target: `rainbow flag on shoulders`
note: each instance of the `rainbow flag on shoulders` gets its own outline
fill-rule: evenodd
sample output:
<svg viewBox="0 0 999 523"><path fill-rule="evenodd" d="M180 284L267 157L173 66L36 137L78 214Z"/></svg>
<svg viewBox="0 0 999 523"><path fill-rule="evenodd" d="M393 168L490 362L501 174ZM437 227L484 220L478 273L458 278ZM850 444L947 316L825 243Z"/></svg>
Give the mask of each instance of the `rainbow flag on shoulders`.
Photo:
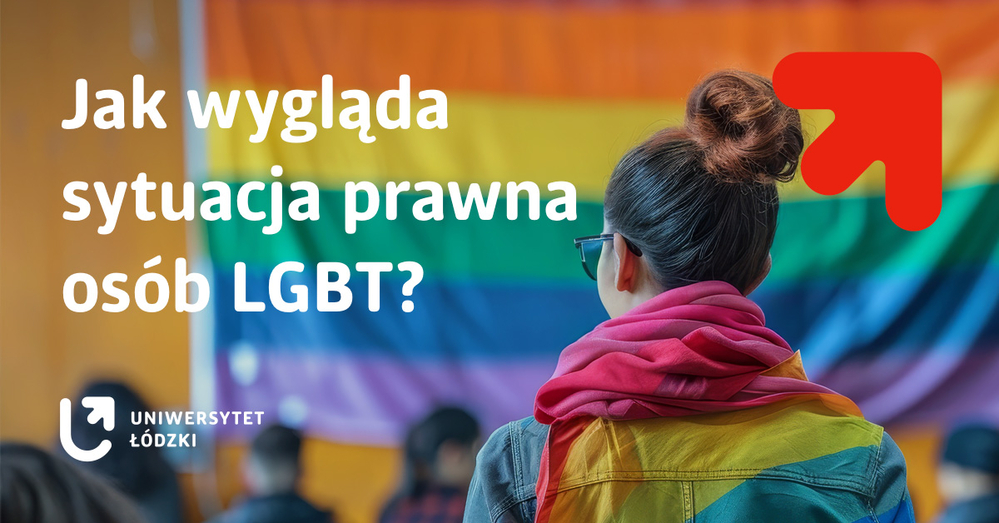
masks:
<svg viewBox="0 0 999 523"><path fill-rule="evenodd" d="M701 521L914 522L911 502L906 491L903 455L879 426L867 422L844 403L811 396L738 411L669 418L616 421L590 417L573 419L553 432L566 441L552 448L564 448L564 456L552 456L551 463L560 463L547 487L549 495L539 504L537 523L576 522L650 521L683 523Z"/></svg>

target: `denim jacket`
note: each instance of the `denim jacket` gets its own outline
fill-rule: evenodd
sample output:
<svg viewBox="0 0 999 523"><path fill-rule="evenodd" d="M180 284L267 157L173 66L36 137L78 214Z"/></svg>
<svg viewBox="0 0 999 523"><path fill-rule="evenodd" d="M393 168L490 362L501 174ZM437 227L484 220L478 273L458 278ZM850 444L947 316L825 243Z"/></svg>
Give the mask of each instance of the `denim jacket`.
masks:
<svg viewBox="0 0 999 523"><path fill-rule="evenodd" d="M637 423L662 423L653 430L665 429L663 439L651 452L674 463L656 465L660 470L624 471L628 476L582 469L579 473L589 477L575 483L580 492L596 488L596 494L582 498L582 504L606 501L609 491L599 491L601 485L617 488L614 483L643 481L654 494L675 488L681 495L651 508L628 512L633 515L603 519L631 522L637 512L643 521L753 521L912 522L914 517L906 485L904 459L898 447L882 429L861 419L849 426L823 427L821 422L806 420L799 428L777 436L781 444L761 444L759 439L744 442L753 450L744 453L751 461L772 454L781 456L783 465L760 471L739 468L690 470L690 463L704 463L703 459L676 463L669 443L686 447L701 446L690 455L721 452L728 460L733 453L725 451L742 437L723 441L716 438L671 440L672 425L687 422L682 418L643 421ZM479 453L474 477L471 483L464 518L466 523L527 523L535 520L536 500L535 489L548 428L530 417L506 425L495 431ZM861 433L870 443L816 459L795 462L814 441L844 431ZM589 521L599 519L584 509L581 514L562 520ZM601 420L606 426L623 423ZM733 433L722 426L720 434ZM728 491L718 498L718 490Z"/></svg>

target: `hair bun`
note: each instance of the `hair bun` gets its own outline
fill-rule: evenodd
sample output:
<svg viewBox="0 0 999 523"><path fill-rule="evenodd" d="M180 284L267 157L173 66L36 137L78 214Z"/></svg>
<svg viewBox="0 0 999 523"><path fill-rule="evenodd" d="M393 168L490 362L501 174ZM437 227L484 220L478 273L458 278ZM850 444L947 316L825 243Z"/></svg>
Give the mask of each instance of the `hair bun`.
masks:
<svg viewBox="0 0 999 523"><path fill-rule="evenodd" d="M761 182L788 181L793 178L804 143L798 111L783 104L777 97L769 80L759 75L740 71L721 71L712 74L700 83L689 96L687 103L685 127L691 138L703 152L703 165L707 172L729 182Z"/></svg>

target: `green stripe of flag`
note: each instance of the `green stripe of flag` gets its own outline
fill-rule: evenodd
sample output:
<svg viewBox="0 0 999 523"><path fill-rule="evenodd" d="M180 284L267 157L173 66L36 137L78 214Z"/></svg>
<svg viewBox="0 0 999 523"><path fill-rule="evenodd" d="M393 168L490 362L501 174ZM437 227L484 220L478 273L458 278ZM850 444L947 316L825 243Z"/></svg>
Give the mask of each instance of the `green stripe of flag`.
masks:
<svg viewBox="0 0 999 523"><path fill-rule="evenodd" d="M234 212L233 220L208 222L209 249L214 263L230 266L239 260L252 265L272 266L283 261L296 260L310 265L320 261L419 261L428 277L506 279L511 278L573 280L584 279L572 238L602 232L602 205L591 202L578 202L578 219L573 222L553 222L546 219L542 201L541 220L527 219L527 201L521 201L518 221L507 220L503 199L499 200L493 220L480 220L474 210L469 221L458 221L451 211L449 198L445 197L445 220L421 222L413 218L411 208L420 195L400 194L398 218L392 222L384 218L384 205L374 220L358 223L358 232L350 236L343 231L344 193L340 191L320 191L320 221L295 223L285 216L283 228L277 235L262 235L263 222L249 222ZM883 197L845 198L783 203L779 227L772 253L774 265L770 280L798 280L813 278L928 271L955 265L988 263L996 260L999 241L999 185L983 185L946 191L942 211L936 223L924 231L908 232L894 225L886 214ZM253 192L250 201L251 209L262 210L268 208L268 192ZM285 205L295 196L285 192Z"/></svg>

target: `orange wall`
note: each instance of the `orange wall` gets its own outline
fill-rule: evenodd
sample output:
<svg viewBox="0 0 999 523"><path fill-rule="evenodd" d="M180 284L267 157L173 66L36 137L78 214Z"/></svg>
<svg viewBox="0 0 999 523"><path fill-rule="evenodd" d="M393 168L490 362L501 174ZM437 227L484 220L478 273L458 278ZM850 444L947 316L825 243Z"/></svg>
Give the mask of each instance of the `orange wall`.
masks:
<svg viewBox="0 0 999 523"><path fill-rule="evenodd" d="M0 64L0 115L0 290L0 438L52 446L58 433L58 399L73 396L89 378L115 377L127 380L156 408L187 405L189 396L188 325L186 317L168 310L150 315L133 307L119 315L95 311L83 314L70 313L62 303L62 283L73 272L87 272L99 279L109 272L125 272L134 283L146 260L161 254L165 265L185 254L185 224L157 220L142 223L134 215L134 200L128 194L115 231L103 237L95 231L103 222L93 214L83 222L65 222L61 214L70 208L61 197L64 184L74 180L111 183L134 180L136 173L145 171L151 180L179 183L184 179L178 15L176 2L166 0L91 2L49 0L34 2L4 2L0 8ZM393 485L397 462L396 450L340 445L311 440L306 447L305 491L320 504L335 508L346 523L371 521ZM75 79L87 78L91 89L119 89L129 98L132 74L144 74L147 92L164 88L168 93L159 106L168 128L97 130L90 124L78 130L61 130L61 120L73 117ZM219 451L218 491L226 501L238 491L240 446L226 446ZM194 506L192 477L183 477L192 520L200 520ZM152 37L152 41L133 41L132 29ZM130 106L125 121L131 122Z"/></svg>
<svg viewBox="0 0 999 523"><path fill-rule="evenodd" d="M47 447L55 442L59 398L73 397L85 382L98 376L127 379L156 407L186 405L188 398L187 318L174 312L144 313L134 308L122 313L72 313L62 304L62 282L73 272L87 272L99 279L109 272L125 272L132 282L142 271L142 263L158 254L168 261L185 254L185 225L162 221L140 222L126 204L114 233L103 237L95 232L100 221L93 216L82 223L64 221L61 214L69 208L62 198L62 187L71 180L114 182L133 179L141 170L157 181L183 181L182 128L177 124L180 115L178 33L175 3L156 0L148 2L3 2L0 15L2 116L0 171L0 352L0 439L29 441ZM86 78L93 89L112 88L122 91L128 101L132 74L143 73L148 87L167 89L171 94L159 106L169 126L162 130L98 130L90 126L71 131L61 129L61 119L73 117L75 79ZM132 50L131 24L150 28L151 38ZM146 13L129 9L144 5L150 8Z"/></svg>
<svg viewBox="0 0 999 523"><path fill-rule="evenodd" d="M142 263L158 254L168 261L185 254L185 225L163 221L141 222L135 217L133 199L127 198L116 230L102 237L95 231L102 221L94 215L82 222L65 221L61 213L71 208L62 200L62 187L71 180L115 182L133 180L137 172L146 172L152 180L180 182L184 179L180 120L178 32L174 2L151 0L154 39L150 53L140 58L131 53L130 7L144 2L79 2L57 0L40 2L3 2L0 17L2 40L2 154L0 158L0 256L3 300L0 304L0 346L3 356L0 372L0 436L42 442L54 437L57 429L58 399L75 393L87 379L96 376L125 376L155 405L186 404L188 396L187 319L171 310L149 315L133 307L119 315L98 311L82 314L70 313L62 302L62 283L73 272L88 272L98 279L111 272L125 272L132 282L143 272ZM169 126L165 129L96 130L91 124L79 130L61 130L61 119L73 117L75 79L86 78L93 88L114 88L130 94L132 74L143 73L148 88L163 88L169 92L159 107Z"/></svg>
<svg viewBox="0 0 999 523"><path fill-rule="evenodd" d="M909 486L918 522L934 521L936 515L942 507L942 500L936 486L936 468L942 434L939 429L932 427L905 427L907 428L889 429L889 433L899 446L906 459Z"/></svg>

